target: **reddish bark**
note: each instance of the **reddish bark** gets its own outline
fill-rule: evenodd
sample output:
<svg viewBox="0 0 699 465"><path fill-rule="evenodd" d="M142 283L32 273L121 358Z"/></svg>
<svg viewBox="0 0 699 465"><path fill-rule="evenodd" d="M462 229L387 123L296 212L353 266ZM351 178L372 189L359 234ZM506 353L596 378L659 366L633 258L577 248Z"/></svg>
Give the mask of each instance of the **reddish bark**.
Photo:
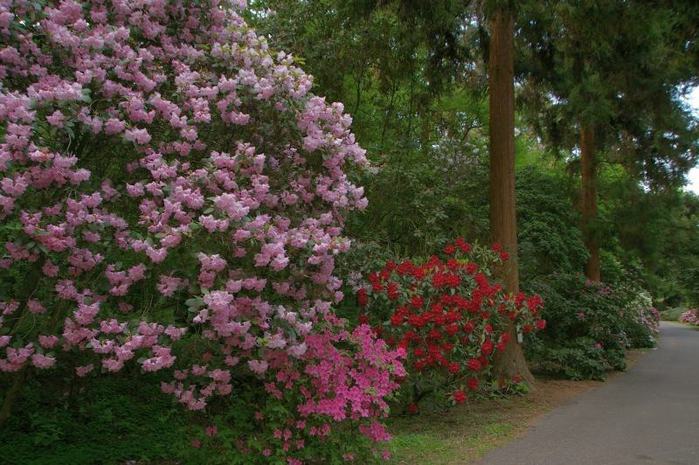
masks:
<svg viewBox="0 0 699 465"><path fill-rule="evenodd" d="M490 223L492 242L499 243L511 256L500 271L506 290L516 294L519 290L515 193L514 97L514 19L511 11L499 7L494 11L490 21L491 34L488 69L489 91L490 185ZM514 327L510 327L511 342L496 360L495 372L501 382L518 377L532 385L533 379L516 336Z"/></svg>
<svg viewBox="0 0 699 465"><path fill-rule="evenodd" d="M590 256L585 266L585 276L592 281L601 281L600 263L599 246L594 230L594 224L597 214L597 198L596 177L597 171L595 137L594 128L588 125L581 125L580 136L581 168L581 207L582 227L585 244Z"/></svg>

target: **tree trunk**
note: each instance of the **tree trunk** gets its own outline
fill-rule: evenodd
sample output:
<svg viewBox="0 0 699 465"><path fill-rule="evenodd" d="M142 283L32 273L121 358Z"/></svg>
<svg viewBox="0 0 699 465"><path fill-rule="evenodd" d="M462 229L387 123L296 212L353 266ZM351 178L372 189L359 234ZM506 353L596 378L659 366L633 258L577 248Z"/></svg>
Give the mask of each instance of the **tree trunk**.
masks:
<svg viewBox="0 0 699 465"><path fill-rule="evenodd" d="M516 295L519 290L517 235L515 198L514 104L514 65L513 61L514 47L513 17L512 12L500 7L495 10L490 20L491 33L488 64L489 98L490 179L490 229L493 242L501 244L504 250L509 253L510 258L503 266L500 273L507 291ZM495 366L495 373L501 383L518 377L533 386L533 378L529 370L513 325L508 329L512 341L498 357Z"/></svg>
<svg viewBox="0 0 699 465"><path fill-rule="evenodd" d="M597 200L596 179L597 169L595 157L595 132L592 126L581 124L580 135L581 169L581 207L582 227L585 244L590 256L585 266L585 276L592 281L601 281L599 245L594 229L594 224L597 214Z"/></svg>

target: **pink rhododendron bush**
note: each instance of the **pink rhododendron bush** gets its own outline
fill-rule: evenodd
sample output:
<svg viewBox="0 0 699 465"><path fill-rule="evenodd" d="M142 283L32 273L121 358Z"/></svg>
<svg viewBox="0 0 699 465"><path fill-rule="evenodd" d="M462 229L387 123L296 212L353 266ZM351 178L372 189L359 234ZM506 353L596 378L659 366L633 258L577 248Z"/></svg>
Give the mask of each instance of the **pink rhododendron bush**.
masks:
<svg viewBox="0 0 699 465"><path fill-rule="evenodd" d="M686 324L699 326L699 309L689 309L680 315L679 321Z"/></svg>
<svg viewBox="0 0 699 465"><path fill-rule="evenodd" d="M78 377L100 376L137 365L143 373L165 372L162 389L191 410L206 412L223 398L240 422L252 423L254 433L226 438L242 456L240 463L328 463L322 454L341 454L348 460L362 456L344 445L329 447L337 434L357 431L376 442L388 438L378 419L387 413L386 401L404 374L400 350L389 349L365 324L353 329L334 315L331 305L343 298L340 279L333 274L336 255L345 252L351 244L342 236L343 214L367 206L362 189L351 182L351 169L366 161L350 130L351 120L342 107L310 94L311 80L285 53L271 53L265 40L247 27L240 14L245 2L141 0L39 2L0 0L0 218L0 271L4 285L0 300L0 371L13 392L20 391L22 378L66 366ZM207 437L216 437L216 428L209 427Z"/></svg>

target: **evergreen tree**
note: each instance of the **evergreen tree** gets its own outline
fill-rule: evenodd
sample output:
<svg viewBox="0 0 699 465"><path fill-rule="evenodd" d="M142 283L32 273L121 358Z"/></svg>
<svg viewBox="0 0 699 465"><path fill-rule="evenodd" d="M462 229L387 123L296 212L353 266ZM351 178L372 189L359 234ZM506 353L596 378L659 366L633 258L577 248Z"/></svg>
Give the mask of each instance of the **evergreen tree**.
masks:
<svg viewBox="0 0 699 465"><path fill-rule="evenodd" d="M588 2L571 0L532 2L524 4L518 37L520 54L519 61L521 73L526 82L522 94L529 107L529 115L554 149L572 150L577 156L581 180L580 209L585 240L590 256L584 271L589 279L600 280L600 236L597 231L597 176L601 162L620 163L641 182L652 188L675 185L682 182L684 173L695 163L697 151L696 122L681 101L682 89L697 76L696 59L687 53L690 47L696 47L696 25L687 19L687 15L697 17L697 8L688 3L609 0Z"/></svg>

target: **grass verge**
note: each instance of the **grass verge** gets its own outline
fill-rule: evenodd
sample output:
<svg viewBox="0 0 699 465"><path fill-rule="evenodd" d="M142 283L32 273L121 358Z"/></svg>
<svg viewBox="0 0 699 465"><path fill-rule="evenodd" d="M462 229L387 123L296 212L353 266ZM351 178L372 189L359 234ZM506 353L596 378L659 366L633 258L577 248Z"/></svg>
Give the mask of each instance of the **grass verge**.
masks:
<svg viewBox="0 0 699 465"><path fill-rule="evenodd" d="M391 419L390 425L394 438L391 443L392 458L389 465L466 465L475 463L489 451L512 440L523 433L543 415L558 406L565 404L577 396L604 383L600 381L579 381L538 379L534 390L522 396L484 399L466 403L442 414L424 414ZM646 350L633 350L627 354L627 369L631 368ZM619 373L611 373L609 379L615 377Z"/></svg>
<svg viewBox="0 0 699 465"><path fill-rule="evenodd" d="M392 459L389 463L395 465L463 465L474 463L488 451L513 439L523 432L543 414L574 397L603 383L592 381L538 380L534 391L518 397L494 398L473 401L459 406L445 413L396 418L390 424L394 437L391 443Z"/></svg>

